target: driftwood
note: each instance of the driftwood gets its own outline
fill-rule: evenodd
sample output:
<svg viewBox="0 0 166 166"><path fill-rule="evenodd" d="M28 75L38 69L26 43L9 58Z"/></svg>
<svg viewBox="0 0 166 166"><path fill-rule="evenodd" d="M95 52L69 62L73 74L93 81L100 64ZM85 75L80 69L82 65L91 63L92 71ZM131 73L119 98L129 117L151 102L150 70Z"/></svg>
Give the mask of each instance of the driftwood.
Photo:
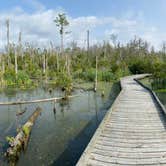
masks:
<svg viewBox="0 0 166 166"><path fill-rule="evenodd" d="M79 96L78 95L74 95L72 96L68 96L64 97L54 98L40 99L29 101L20 101L8 102L4 102L0 103L0 105L11 105L26 104L37 103L44 102L55 101L55 102L60 100L67 99L75 97Z"/></svg>
<svg viewBox="0 0 166 166"><path fill-rule="evenodd" d="M23 126L15 138L14 138L10 141L9 142L9 148L7 150L6 155L8 158L10 165L15 165L15 164L19 157L21 152L21 150L25 150L27 146L28 142L31 132L33 126L37 118L40 114L42 110L38 107L28 120Z"/></svg>

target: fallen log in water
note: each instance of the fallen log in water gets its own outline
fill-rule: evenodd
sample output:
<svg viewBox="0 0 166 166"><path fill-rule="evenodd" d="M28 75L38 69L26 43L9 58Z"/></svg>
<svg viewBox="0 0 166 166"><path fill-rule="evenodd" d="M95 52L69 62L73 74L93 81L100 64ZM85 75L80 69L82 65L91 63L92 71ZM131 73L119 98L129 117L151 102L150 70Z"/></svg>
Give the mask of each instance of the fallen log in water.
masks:
<svg viewBox="0 0 166 166"><path fill-rule="evenodd" d="M75 95L71 96L62 97L56 98L58 97L54 98L41 99L29 101L20 101L8 102L4 102L0 103L0 105L12 105L25 104L38 103L42 102L57 101L64 99L67 99L79 96L80 95Z"/></svg>
<svg viewBox="0 0 166 166"><path fill-rule="evenodd" d="M42 110L38 107L28 120L23 126L15 138L12 138L10 142L9 140L9 146L10 146L7 150L6 155L8 158L10 165L16 165L13 163L17 163L16 162L19 158L21 151L26 149L31 132L33 126L37 118L40 114Z"/></svg>

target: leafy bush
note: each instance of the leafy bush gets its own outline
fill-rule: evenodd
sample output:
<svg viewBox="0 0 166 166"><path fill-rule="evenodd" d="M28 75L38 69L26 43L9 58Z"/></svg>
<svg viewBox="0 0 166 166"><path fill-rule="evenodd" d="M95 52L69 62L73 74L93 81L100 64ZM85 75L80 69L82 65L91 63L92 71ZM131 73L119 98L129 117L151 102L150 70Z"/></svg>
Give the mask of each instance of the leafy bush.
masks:
<svg viewBox="0 0 166 166"><path fill-rule="evenodd" d="M153 66L153 73L154 77L159 78L166 79L166 63L158 62L156 62Z"/></svg>
<svg viewBox="0 0 166 166"><path fill-rule="evenodd" d="M41 78L42 74L42 71L41 70L36 68L32 68L31 70L26 70L26 73L30 76L28 77L35 78Z"/></svg>
<svg viewBox="0 0 166 166"><path fill-rule="evenodd" d="M26 72L22 71L18 71L18 72L17 76L14 71L15 70L9 69L5 72L4 77L8 86L10 86L16 84L17 86L26 85L24 84L29 85L32 83L32 82Z"/></svg>
<svg viewBox="0 0 166 166"><path fill-rule="evenodd" d="M58 73L56 78L56 82L57 86L62 87L67 87L71 86L72 82L72 81L71 77L70 77L64 73Z"/></svg>
<svg viewBox="0 0 166 166"><path fill-rule="evenodd" d="M82 71L77 72L74 74L74 78L81 79L86 81L93 82L95 81L96 73L95 69L91 68L93 69L91 69L87 71L81 72ZM98 81L110 81L115 79L115 78L114 74L110 71L103 71L99 70L97 74Z"/></svg>
<svg viewBox="0 0 166 166"><path fill-rule="evenodd" d="M94 69L90 69L87 71L83 71L83 72L80 70L74 74L74 78L78 78L83 80L90 81L90 82L95 80L95 70Z"/></svg>
<svg viewBox="0 0 166 166"><path fill-rule="evenodd" d="M104 71L106 72L102 72L102 76L101 81L107 81L108 82L115 79L115 77L113 73L109 71Z"/></svg>
<svg viewBox="0 0 166 166"><path fill-rule="evenodd" d="M16 76L14 70L10 69L9 67L5 72L4 74L4 78L7 84L7 85L11 85L15 84L16 78Z"/></svg>
<svg viewBox="0 0 166 166"><path fill-rule="evenodd" d="M131 73L136 74L148 73L152 72L152 67L153 69L152 65L151 60L147 58L143 57L139 57L139 58L132 59L130 60L129 69L131 72Z"/></svg>
<svg viewBox="0 0 166 166"><path fill-rule="evenodd" d="M32 83L32 82L26 72L22 71L18 71L17 78L16 76L16 81L17 85L23 85L28 84L28 85Z"/></svg>

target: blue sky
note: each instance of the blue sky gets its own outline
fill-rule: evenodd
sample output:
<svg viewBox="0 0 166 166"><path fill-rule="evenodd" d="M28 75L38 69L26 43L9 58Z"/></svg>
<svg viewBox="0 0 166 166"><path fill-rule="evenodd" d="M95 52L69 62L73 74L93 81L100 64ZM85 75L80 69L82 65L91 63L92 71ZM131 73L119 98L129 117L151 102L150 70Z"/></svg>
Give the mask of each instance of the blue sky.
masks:
<svg viewBox="0 0 166 166"><path fill-rule="evenodd" d="M4 0L1 0L0 7L0 20L3 24L3 27L1 31L2 35L1 42L0 46L3 47L6 40L3 31L5 31L5 24L4 26L5 19L9 18L11 23L11 42L17 42L17 35L21 30L23 34L23 41L25 42L40 43L44 45L51 41L58 45L59 43L59 39L58 32L55 26L52 22L52 19L56 17L59 12L65 12L71 24L67 29L73 32L66 36L66 45L72 41L76 41L79 45L84 46L86 42L86 30L90 28L91 36L91 44L103 42L101 41L105 40L109 40L110 34L114 33L118 35L118 40L123 43L125 43L136 35L141 37L149 42L157 48L160 48L162 42L166 41L166 1L164 0L54 0L12 0L8 1Z"/></svg>

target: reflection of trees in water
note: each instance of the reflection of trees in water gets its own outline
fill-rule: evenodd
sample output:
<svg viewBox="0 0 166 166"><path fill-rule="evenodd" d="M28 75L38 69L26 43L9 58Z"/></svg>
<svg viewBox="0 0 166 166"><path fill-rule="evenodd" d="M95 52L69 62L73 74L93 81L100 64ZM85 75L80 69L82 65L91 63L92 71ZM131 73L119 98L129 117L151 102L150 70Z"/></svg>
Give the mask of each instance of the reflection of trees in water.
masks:
<svg viewBox="0 0 166 166"><path fill-rule="evenodd" d="M53 110L54 118L56 121L56 110L57 112L56 107L56 101L57 100L53 101Z"/></svg>
<svg viewBox="0 0 166 166"><path fill-rule="evenodd" d="M7 108L8 112L8 125L10 122L10 113L9 115L10 108L8 104L8 110Z"/></svg>
<svg viewBox="0 0 166 166"><path fill-rule="evenodd" d="M24 113L25 113L27 109L26 106L23 110L22 104L17 105L18 108L16 112L16 128L19 130L21 127L21 119Z"/></svg>
<svg viewBox="0 0 166 166"><path fill-rule="evenodd" d="M104 96L102 95L101 97L102 105L106 104L105 103L105 94Z"/></svg>
<svg viewBox="0 0 166 166"><path fill-rule="evenodd" d="M61 106L61 110L60 110L63 117L64 117L64 106Z"/></svg>
<svg viewBox="0 0 166 166"><path fill-rule="evenodd" d="M10 106L8 106L7 109L8 115L7 113L8 118L7 116L8 119L7 124L8 122L8 127L3 131L3 135L4 135L9 132L12 127L13 127L16 122L15 121L13 122L10 121ZM0 135L0 137L1 137L1 136Z"/></svg>
<svg viewBox="0 0 166 166"><path fill-rule="evenodd" d="M71 105L69 104L71 104L69 100L63 100L58 103L59 104L59 108L61 113L64 118L65 115L65 109L67 111L71 110ZM58 110L56 101L54 101L53 104L53 112L55 120L56 120L56 113Z"/></svg>
<svg viewBox="0 0 166 166"><path fill-rule="evenodd" d="M90 102L90 93L92 92L88 91L88 111L90 112L91 111Z"/></svg>
<svg viewBox="0 0 166 166"><path fill-rule="evenodd" d="M54 119L56 120L56 107L53 108Z"/></svg>
<svg viewBox="0 0 166 166"><path fill-rule="evenodd" d="M94 93L94 98L95 110L96 124L97 126L99 121L98 114L98 108L97 97L97 93Z"/></svg>

